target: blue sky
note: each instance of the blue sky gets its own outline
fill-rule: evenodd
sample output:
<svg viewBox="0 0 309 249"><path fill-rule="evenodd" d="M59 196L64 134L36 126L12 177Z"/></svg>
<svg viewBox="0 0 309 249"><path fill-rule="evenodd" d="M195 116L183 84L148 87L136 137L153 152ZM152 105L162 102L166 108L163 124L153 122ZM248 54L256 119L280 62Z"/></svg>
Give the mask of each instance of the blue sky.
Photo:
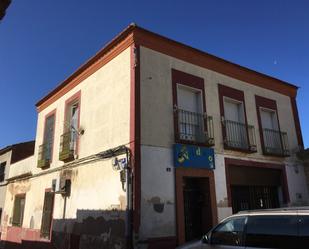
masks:
<svg viewBox="0 0 309 249"><path fill-rule="evenodd" d="M284 1L275 0L271 1L260 0L256 1L240 0L166 1L137 1L69 0L33 0L21 1L13 0L5 17L0 24L0 101L1 111L0 134L0 147L35 138L37 113L34 104L44 96L130 23L135 22L140 26L239 64L295 84L299 86L298 104L305 145L309 148L309 117L308 112L309 100L309 0Z"/></svg>

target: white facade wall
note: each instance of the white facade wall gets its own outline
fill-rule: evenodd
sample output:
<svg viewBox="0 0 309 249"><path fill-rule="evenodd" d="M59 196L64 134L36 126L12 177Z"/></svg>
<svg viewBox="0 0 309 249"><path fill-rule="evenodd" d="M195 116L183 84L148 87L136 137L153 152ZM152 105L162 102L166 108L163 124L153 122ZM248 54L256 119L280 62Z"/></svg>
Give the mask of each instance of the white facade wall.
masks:
<svg viewBox="0 0 309 249"><path fill-rule="evenodd" d="M122 145L129 146L130 140L130 56L130 47L122 52L75 87L38 113L35 151L34 156L17 163L13 167L10 177L30 172L33 176L25 180L19 180L8 185L5 210L6 219L5 228L12 226L12 221L14 198L16 194L26 194L26 200L23 224L23 229L31 229L39 234L41 226L45 189L52 189L52 182L55 178L59 181L60 175L64 173L63 167L64 163L59 160L60 138L64 131L65 101L78 92L81 91L80 106L80 126L86 132L80 136L78 159L82 159L100 152ZM126 207L126 193L122 188L119 171L113 170L111 159L82 164L84 165L68 169L71 176L71 195L65 199L60 193L55 195L53 218L53 230L57 232L80 233L85 227L85 219L93 217L86 222L98 221L102 222L97 230L102 232L101 243L106 243L111 236L119 236L124 230L124 211ZM56 115L52 161L49 168L43 169L37 167L38 149L43 142L45 116L56 109ZM119 231L109 231L107 227L114 221L110 220L120 220ZM58 239L58 243L64 241L61 234ZM6 239L6 228L1 237ZM89 242L89 238L85 239L81 238L84 243ZM82 248L88 248L85 243Z"/></svg>
<svg viewBox="0 0 309 249"><path fill-rule="evenodd" d="M33 169L32 168L34 164L35 166L34 157L35 156L31 156L29 157L24 159L10 165L10 169L9 174L7 178L11 178L23 175L23 174L32 173Z"/></svg>

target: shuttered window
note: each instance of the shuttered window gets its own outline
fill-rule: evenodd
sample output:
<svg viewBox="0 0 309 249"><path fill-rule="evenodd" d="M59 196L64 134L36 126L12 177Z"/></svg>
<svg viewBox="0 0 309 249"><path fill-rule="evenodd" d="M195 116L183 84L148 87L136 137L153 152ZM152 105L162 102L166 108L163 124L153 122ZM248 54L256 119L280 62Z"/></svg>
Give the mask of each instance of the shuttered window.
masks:
<svg viewBox="0 0 309 249"><path fill-rule="evenodd" d="M45 151L44 152L44 159L52 160L52 152L54 136L55 117L55 114L53 114L46 118L46 120L44 136Z"/></svg>
<svg viewBox="0 0 309 249"><path fill-rule="evenodd" d="M23 220L24 211L25 203L25 195L19 195L15 196L15 197L13 213L12 225L17 226L22 226Z"/></svg>
<svg viewBox="0 0 309 249"><path fill-rule="evenodd" d="M5 179L5 170L6 162L2 162L1 164L0 162L0 182L3 182Z"/></svg>
<svg viewBox="0 0 309 249"><path fill-rule="evenodd" d="M41 229L41 237L48 238L50 237L50 233L52 222L53 209L54 197L54 193L50 192L45 192L44 202L42 218Z"/></svg>

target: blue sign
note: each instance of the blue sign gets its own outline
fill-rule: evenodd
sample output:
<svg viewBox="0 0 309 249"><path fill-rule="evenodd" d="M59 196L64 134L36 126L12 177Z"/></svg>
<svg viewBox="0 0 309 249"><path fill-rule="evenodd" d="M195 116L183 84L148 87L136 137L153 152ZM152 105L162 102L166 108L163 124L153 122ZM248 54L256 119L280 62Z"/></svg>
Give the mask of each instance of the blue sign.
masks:
<svg viewBox="0 0 309 249"><path fill-rule="evenodd" d="M191 145L178 144L174 144L174 163L175 167L196 168L200 168L213 169L215 168L214 153L214 149L210 148Z"/></svg>

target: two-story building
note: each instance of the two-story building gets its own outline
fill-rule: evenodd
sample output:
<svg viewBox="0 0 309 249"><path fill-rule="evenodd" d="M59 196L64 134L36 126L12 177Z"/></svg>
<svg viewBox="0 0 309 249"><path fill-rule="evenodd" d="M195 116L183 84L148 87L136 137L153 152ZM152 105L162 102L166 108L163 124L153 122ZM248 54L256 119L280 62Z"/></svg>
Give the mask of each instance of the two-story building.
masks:
<svg viewBox="0 0 309 249"><path fill-rule="evenodd" d="M15 144L10 145L0 149L0 224L2 224L3 219L2 215L4 207L7 188L7 180L9 175L10 169L10 165L29 157L34 154L34 141L30 141L26 142Z"/></svg>
<svg viewBox="0 0 309 249"><path fill-rule="evenodd" d="M309 200L302 162L297 159L296 154L303 145L296 103L297 87L288 83L243 67L133 25L128 27L74 73L37 103L38 119L35 154L22 174L12 176L9 184L14 191L7 193L4 213L9 217L1 239L21 244L25 241L46 241L58 248L172 248L189 240L198 238L224 217L241 210L278 207L288 205L305 205Z"/></svg>

